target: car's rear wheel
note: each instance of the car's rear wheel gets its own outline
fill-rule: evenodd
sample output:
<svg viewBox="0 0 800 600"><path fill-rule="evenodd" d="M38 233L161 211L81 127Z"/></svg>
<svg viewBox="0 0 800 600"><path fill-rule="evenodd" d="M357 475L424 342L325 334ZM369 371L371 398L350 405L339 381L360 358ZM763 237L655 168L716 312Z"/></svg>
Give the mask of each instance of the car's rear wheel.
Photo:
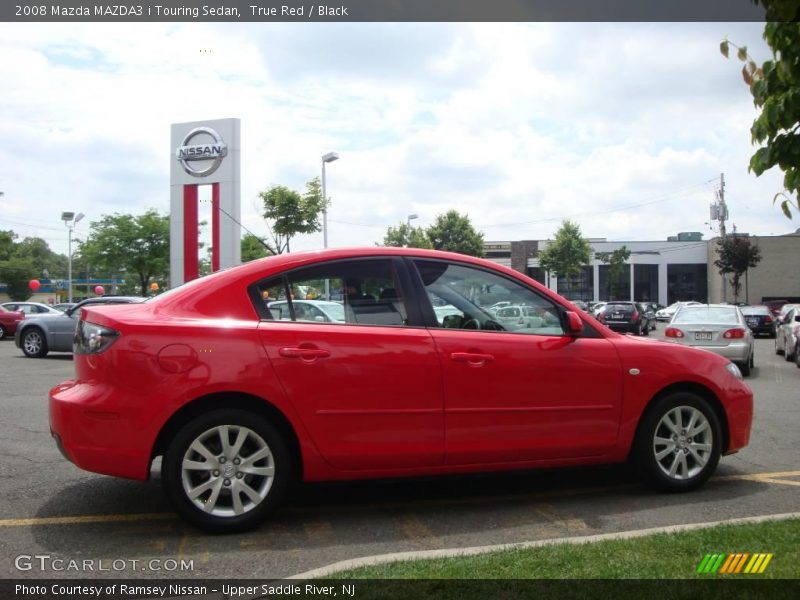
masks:
<svg viewBox="0 0 800 600"><path fill-rule="evenodd" d="M751 374L751 369L753 365L753 358L752 356L745 361L741 363L736 363L744 377L749 377Z"/></svg>
<svg viewBox="0 0 800 600"><path fill-rule="evenodd" d="M777 334L776 336L775 341L775 351L776 355L780 355L783 354L783 351L779 346L777 338Z"/></svg>
<svg viewBox="0 0 800 600"><path fill-rule="evenodd" d="M44 357L48 352L48 348L46 339L42 330L37 327L30 327L22 334L21 345L24 354L29 357L36 358Z"/></svg>
<svg viewBox="0 0 800 600"><path fill-rule="evenodd" d="M787 342L785 348L784 356L786 361L793 361L795 358L795 350L793 346L792 347L787 338Z"/></svg>
<svg viewBox="0 0 800 600"><path fill-rule="evenodd" d="M293 475L293 460L283 437L275 427L261 416L248 411L233 409L224 409L206 413L187 423L177 434L169 446L163 461L162 478L166 493L180 514L200 528L217 533L236 532L251 528L264 519L278 504L284 494Z"/></svg>
<svg viewBox="0 0 800 600"><path fill-rule="evenodd" d="M696 489L714 473L721 453L722 436L718 418L709 402L700 396L687 392L679 392L660 398L648 409L640 423L634 448L634 462L641 478L651 487L668 492L682 492Z"/></svg>
<svg viewBox="0 0 800 600"><path fill-rule="evenodd" d="M795 362L797 367L800 368L800 342L799 342L796 347L795 354Z"/></svg>

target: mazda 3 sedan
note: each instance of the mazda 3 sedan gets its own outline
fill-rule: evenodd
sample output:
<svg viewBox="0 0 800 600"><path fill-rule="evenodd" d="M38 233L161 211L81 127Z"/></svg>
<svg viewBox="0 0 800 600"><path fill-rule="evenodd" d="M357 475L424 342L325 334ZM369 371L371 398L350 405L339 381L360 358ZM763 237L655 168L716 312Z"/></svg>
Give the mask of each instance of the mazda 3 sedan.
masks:
<svg viewBox="0 0 800 600"><path fill-rule="evenodd" d="M292 481L345 480L597 464L632 461L645 483L670 493L696 489L713 474L720 456L736 452L749 443L754 399L737 366L711 352L615 334L559 296L517 271L465 255L407 248L363 248L285 254L254 261L191 282L140 304L83 307L74 339L75 377L51 389L49 405L51 432L63 455L82 469L145 481L155 458L162 456L161 476L166 494L182 516L208 531L229 532L253 527L280 503ZM343 319L330 321L299 317L297 306L310 288L321 302L338 302ZM523 328L507 328L491 309L500 301L534 308L542 318ZM435 306L455 309L439 320Z"/></svg>

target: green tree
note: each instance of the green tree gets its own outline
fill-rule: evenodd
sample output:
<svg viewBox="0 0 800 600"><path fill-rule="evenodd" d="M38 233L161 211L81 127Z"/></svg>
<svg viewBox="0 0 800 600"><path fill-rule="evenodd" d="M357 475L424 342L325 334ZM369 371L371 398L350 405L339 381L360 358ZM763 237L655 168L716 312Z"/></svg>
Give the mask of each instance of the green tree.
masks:
<svg viewBox="0 0 800 600"><path fill-rule="evenodd" d="M401 223L396 227L389 227L381 245L393 247L406 247L432 249L433 245L426 232L422 227L413 227L407 223Z"/></svg>
<svg viewBox="0 0 800 600"><path fill-rule="evenodd" d="M153 208L138 216L124 214L104 215L100 221L92 222L87 240L79 244L81 257L96 268L115 273L123 271L130 277L134 276L138 278L139 290L142 296L147 296L151 279L159 278L163 281L169 272L169 217L160 215Z"/></svg>
<svg viewBox="0 0 800 600"><path fill-rule="evenodd" d="M759 0L767 9L767 20L763 36L772 51L772 60L767 60L759 67L749 55L745 46L737 46L725 38L720 45L721 53L728 58L730 47L737 48L737 57L745 63L742 70L742 75L752 94L755 106L762 111L751 126L751 142L761 146L750 159L749 169L758 176L777 165L784 173L784 191L775 195L773 203L782 198L780 205L786 217L791 218L791 205L800 208L800 23L796 22L800 12L798 0L780 1Z"/></svg>
<svg viewBox="0 0 800 600"><path fill-rule="evenodd" d="M740 278L749 268L757 266L761 259L760 249L751 243L748 237L735 234L718 239L717 246L719 257L714 263L719 270L720 274L724 276L730 274L730 282L734 295L734 302L738 302L741 285Z"/></svg>
<svg viewBox="0 0 800 600"><path fill-rule="evenodd" d="M604 252L596 253L596 258L600 260L605 264L609 265L609 272L610 290L609 299L615 299L615 289L619 289L622 283L622 279L625 272L625 266L630 257L630 251L625 245L611 252Z"/></svg>
<svg viewBox="0 0 800 600"><path fill-rule="evenodd" d="M589 264L591 257L591 245L583 238L579 225L568 220L564 220L552 243L539 253L539 263L541 268L550 273L566 279L568 288L567 293L571 285L571 279L579 274L583 266Z"/></svg>
<svg viewBox="0 0 800 600"><path fill-rule="evenodd" d="M0 282L6 283L7 287L7 292L12 301L24 301L31 297L32 293L29 287L29 281L37 276L36 269L32 262L28 259L15 256L11 256L9 259L0 261Z"/></svg>
<svg viewBox="0 0 800 600"><path fill-rule="evenodd" d="M444 214L437 216L433 224L427 228L426 233L434 249L454 252L478 257L483 256L483 245L484 239L483 234L476 231L467 215L461 215L457 210L451 210Z"/></svg>
<svg viewBox="0 0 800 600"><path fill-rule="evenodd" d="M52 251L46 242L40 238L26 238L19 242L14 241L19 237L12 230L0 231L0 281L7 284L8 293L12 300L19 301L27 300L32 294L28 284L31 279L66 273L66 257Z"/></svg>
<svg viewBox="0 0 800 600"><path fill-rule="evenodd" d="M322 197L319 179L315 178L307 182L305 192L301 194L284 186L274 186L259 194L264 206L264 211L263 215L270 227L273 239L272 243L266 242L272 254L280 254L290 251L290 242L293 237L299 234L306 234L321 231L321 214L328 205L328 200Z"/></svg>
<svg viewBox="0 0 800 600"><path fill-rule="evenodd" d="M266 242L251 233L246 233L241 240L241 259L243 263L265 257L273 254L265 245Z"/></svg>

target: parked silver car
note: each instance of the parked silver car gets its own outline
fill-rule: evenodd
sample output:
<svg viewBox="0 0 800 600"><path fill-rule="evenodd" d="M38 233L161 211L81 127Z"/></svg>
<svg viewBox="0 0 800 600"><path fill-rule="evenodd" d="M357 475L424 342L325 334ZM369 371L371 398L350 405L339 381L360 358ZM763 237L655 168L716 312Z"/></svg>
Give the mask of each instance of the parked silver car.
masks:
<svg viewBox="0 0 800 600"><path fill-rule="evenodd" d="M779 323L775 338L775 348L776 354L783 354L787 361L795 360L800 354L800 305L795 305L787 311Z"/></svg>
<svg viewBox="0 0 800 600"><path fill-rule="evenodd" d="M15 344L27 356L33 358L45 357L49 351L72 352L73 335L83 306L99 304L115 304L141 302L145 298L120 296L90 298L79 303L62 313L50 314L43 314L31 319L25 318L17 328L15 336Z"/></svg>
<svg viewBox="0 0 800 600"><path fill-rule="evenodd" d="M286 300L270 302L268 306L274 317L278 320L287 320L342 323L346 322L344 306L340 303L331 301L313 300L294 300L292 302L295 313L294 320L289 313L289 306Z"/></svg>
<svg viewBox="0 0 800 600"><path fill-rule="evenodd" d="M667 341L700 348L714 352L734 362L739 368L744 376L749 376L754 365L754 338L739 308L735 306L718 304L704 305L680 306L665 331Z"/></svg>

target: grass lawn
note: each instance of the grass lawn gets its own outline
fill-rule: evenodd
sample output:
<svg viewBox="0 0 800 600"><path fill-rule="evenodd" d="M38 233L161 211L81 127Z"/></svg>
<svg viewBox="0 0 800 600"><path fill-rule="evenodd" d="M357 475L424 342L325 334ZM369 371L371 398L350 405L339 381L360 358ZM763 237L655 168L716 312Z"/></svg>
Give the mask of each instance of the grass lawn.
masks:
<svg viewBox="0 0 800 600"><path fill-rule="evenodd" d="M338 579L579 579L688 579L721 580L796 579L800 574L800 518L784 521L737 525L728 525L688 532L654 535L635 539L605 541L583 544L562 544L530 549L518 549L464 557L398 562L361 568L339 573L330 577ZM762 574L740 574L697 573L697 569L705 555L710 553L772 553L773 557Z"/></svg>

